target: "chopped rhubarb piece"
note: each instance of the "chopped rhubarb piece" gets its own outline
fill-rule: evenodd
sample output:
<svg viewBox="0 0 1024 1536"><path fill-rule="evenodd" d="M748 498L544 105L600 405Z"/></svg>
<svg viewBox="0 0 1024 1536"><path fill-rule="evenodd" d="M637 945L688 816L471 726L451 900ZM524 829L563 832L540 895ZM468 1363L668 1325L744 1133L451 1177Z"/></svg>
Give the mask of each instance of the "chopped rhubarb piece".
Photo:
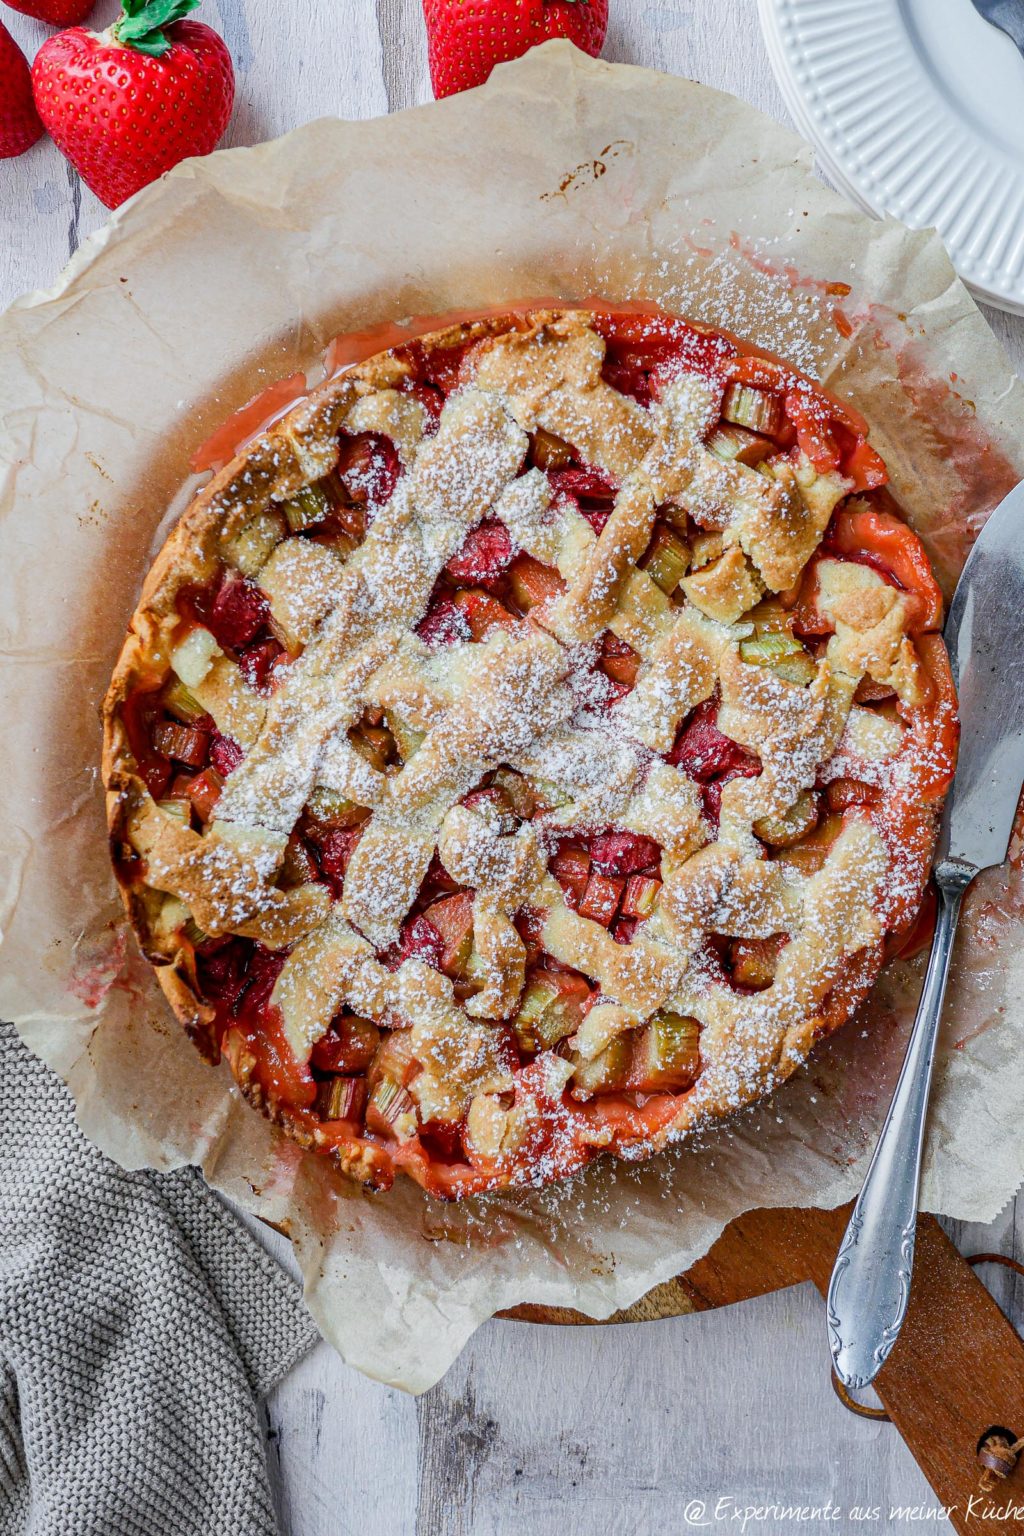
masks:
<svg viewBox="0 0 1024 1536"><path fill-rule="evenodd" d="M514 548L508 531L502 523L493 520L482 523L468 534L460 551L448 561L445 570L453 580L463 582L481 582L496 579L506 570L513 558Z"/></svg>
<svg viewBox="0 0 1024 1536"><path fill-rule="evenodd" d="M624 684L631 689L635 684L641 658L637 652L625 642L621 640L610 631L606 631L602 639L601 649L602 653L599 663L600 669L615 682Z"/></svg>
<svg viewBox="0 0 1024 1536"><path fill-rule="evenodd" d="M684 769L691 777L705 783L730 769L748 776L756 776L760 771L759 760L717 729L716 721L718 709L717 702L712 699L699 706L684 725L668 758L669 763Z"/></svg>
<svg viewBox="0 0 1024 1536"><path fill-rule="evenodd" d="M556 569L546 565L525 554L520 554L511 565L508 571L513 598L524 612L543 604L565 591L565 582Z"/></svg>
<svg viewBox="0 0 1024 1536"><path fill-rule="evenodd" d="M689 545L664 523L659 523L656 527L648 550L641 563L642 567L666 595L672 595L688 568L690 559Z"/></svg>
<svg viewBox="0 0 1024 1536"><path fill-rule="evenodd" d="M772 854L772 860L790 865L806 876L814 875L822 868L834 843L843 829L843 815L831 812L821 820L815 829L795 844L783 848Z"/></svg>
<svg viewBox="0 0 1024 1536"><path fill-rule="evenodd" d="M832 812L842 812L856 805L873 805L878 803L881 798L881 790L875 786L850 778L840 778L832 781L827 785L825 792L829 808Z"/></svg>
<svg viewBox="0 0 1024 1536"><path fill-rule="evenodd" d="M512 1025L521 1049L527 1050L550 1049L560 1041L577 1032L589 1005L592 990L585 977L577 972L538 970L528 980Z"/></svg>
<svg viewBox="0 0 1024 1536"><path fill-rule="evenodd" d="M734 940L729 947L729 960L734 986L762 991L773 983L779 955L789 940L788 934L779 934L767 938Z"/></svg>
<svg viewBox="0 0 1024 1536"><path fill-rule="evenodd" d="M211 735L209 754L211 766L225 779L242 762L244 755L242 749L234 739L223 735L215 729Z"/></svg>
<svg viewBox="0 0 1024 1536"><path fill-rule="evenodd" d="M599 1055L588 1061L574 1055L571 1059L575 1065L573 1097L585 1100L596 1094L613 1092L625 1086L629 1075L632 1058L631 1041L627 1035L620 1035L611 1041Z"/></svg>
<svg viewBox="0 0 1024 1536"><path fill-rule="evenodd" d="M697 1020L677 1013L663 1012L658 1014L640 1034L637 1040L629 1078L629 1087L645 1092L667 1089L679 1090L689 1087L696 1078L700 1068L699 1042L700 1026Z"/></svg>
<svg viewBox="0 0 1024 1536"><path fill-rule="evenodd" d="M514 813L508 793L498 785L492 785L485 788L471 791L462 800L463 805L477 812L499 833L510 833L515 831L519 821Z"/></svg>
<svg viewBox="0 0 1024 1536"><path fill-rule="evenodd" d="M392 441L382 434L370 432L350 436L343 433L340 440L341 450L336 474L353 500L373 508L382 506L390 500L398 480L400 467L397 451Z"/></svg>
<svg viewBox="0 0 1024 1536"><path fill-rule="evenodd" d="M294 886L311 883L319 880L320 872L313 853L304 838L297 832L293 831L289 836L281 871L281 885Z"/></svg>
<svg viewBox="0 0 1024 1536"><path fill-rule="evenodd" d="M619 944L628 944L632 942L640 922L636 917L620 916L615 920L611 930L613 939Z"/></svg>
<svg viewBox="0 0 1024 1536"><path fill-rule="evenodd" d="M621 905L622 918L632 918L643 919L651 915L657 902L662 883L659 879L649 875L638 874L629 876Z"/></svg>
<svg viewBox="0 0 1024 1536"><path fill-rule="evenodd" d="M356 1073L365 1072L374 1058L381 1043L380 1030L371 1021L355 1016L340 1016L334 1019L328 1032L313 1046L310 1058L313 1066L319 1070L337 1073Z"/></svg>
<svg viewBox="0 0 1024 1536"><path fill-rule="evenodd" d="M439 899L424 910L423 917L441 937L440 970L453 979L462 975L468 963L473 944L473 892L467 890Z"/></svg>
<svg viewBox="0 0 1024 1536"><path fill-rule="evenodd" d="M260 694L269 694L272 687L275 664L281 656L285 654L283 646L275 639L270 638L262 642L251 645L239 653L239 665L248 685Z"/></svg>
<svg viewBox="0 0 1024 1536"><path fill-rule="evenodd" d="M164 689L162 696L162 703L165 710L183 724L192 726L203 725L208 728L211 723L209 715L187 686L176 677L172 677Z"/></svg>
<svg viewBox="0 0 1024 1536"><path fill-rule="evenodd" d="M237 651L249 644L269 621L270 613L268 601L258 586L234 572L225 571L218 585L206 625L220 646Z"/></svg>
<svg viewBox="0 0 1024 1536"><path fill-rule="evenodd" d="M292 533L298 533L324 520L332 512L332 503L324 489L318 485L311 485L301 489L289 500L282 504L282 509Z"/></svg>
<svg viewBox="0 0 1024 1536"><path fill-rule="evenodd" d="M548 476L555 491L564 492L578 499L593 499L606 500L615 496L618 488L615 482L606 472L595 466L580 466L553 470Z"/></svg>
<svg viewBox="0 0 1024 1536"><path fill-rule="evenodd" d="M660 845L653 839L628 831L614 831L597 835L591 840L591 855L595 869L601 874L623 876L635 874L659 866L661 854Z"/></svg>
<svg viewBox="0 0 1024 1536"><path fill-rule="evenodd" d="M188 784L188 796L196 812L204 823L208 823L212 818L214 809L223 787L223 780L219 772L214 767L208 767L194 777Z"/></svg>
<svg viewBox="0 0 1024 1536"><path fill-rule="evenodd" d="M532 818L536 809L536 798L533 786L529 778L515 770L504 767L495 771L491 787L500 790L505 796L509 805L516 816L522 819Z"/></svg>
<svg viewBox="0 0 1024 1536"><path fill-rule="evenodd" d="M464 589L457 592L452 601L467 622L472 640L481 641L492 628L517 629L520 621L492 595L477 589Z"/></svg>
<svg viewBox="0 0 1024 1536"><path fill-rule="evenodd" d="M400 1140L409 1140L416 1132L417 1124L415 1104L407 1090L390 1078L383 1076L374 1088L367 1106L365 1121L368 1130L379 1135Z"/></svg>
<svg viewBox="0 0 1024 1536"><path fill-rule="evenodd" d="M153 748L159 754L194 768L201 768L205 764L210 744L210 733L193 727L167 721L159 723L153 729Z"/></svg>
<svg viewBox="0 0 1024 1536"><path fill-rule="evenodd" d="M739 383L732 383L727 388L724 396L721 413L724 420L737 426L772 437L777 436L783 425L784 412L778 395Z"/></svg>
<svg viewBox="0 0 1024 1536"><path fill-rule="evenodd" d="M616 914L625 886L625 880L595 873L591 873L578 910L580 916L600 923L605 927L609 926Z"/></svg>
<svg viewBox="0 0 1024 1536"><path fill-rule="evenodd" d="M427 352L420 348L417 356L419 373L423 381L437 388L445 396L461 386L464 381L462 364L474 343L470 342L448 347L432 347Z"/></svg>
<svg viewBox="0 0 1024 1536"><path fill-rule="evenodd" d="M564 891L566 903L573 910L578 909L586 888L590 873L590 857L585 848L562 845L551 857L549 862L551 871Z"/></svg>
<svg viewBox="0 0 1024 1536"><path fill-rule="evenodd" d="M318 786L311 794L308 803L309 814L318 822L326 824L325 830L332 828L348 828L357 826L366 821L371 813L370 809L333 790Z"/></svg>
<svg viewBox="0 0 1024 1536"><path fill-rule="evenodd" d="M340 897L346 870L362 831L362 825L350 828L329 830L319 842L319 863L322 871L336 897Z"/></svg>
<svg viewBox="0 0 1024 1536"><path fill-rule="evenodd" d="M416 633L430 646L446 645L471 639L470 623L464 610L449 598L442 598L431 606L417 627Z"/></svg>
<svg viewBox="0 0 1024 1536"><path fill-rule="evenodd" d="M542 428L537 428L532 435L530 455L534 465L544 471L565 469L571 465L575 456L573 448L567 442Z"/></svg>
<svg viewBox="0 0 1024 1536"><path fill-rule="evenodd" d="M767 438L758 435L738 426L726 423L718 427L706 441L707 450L724 461L741 463L753 467L762 462L775 451L777 445Z"/></svg>
<svg viewBox="0 0 1024 1536"><path fill-rule="evenodd" d="M157 807L166 815L186 826L190 824L190 806L187 799L175 798L168 798L157 802Z"/></svg>
<svg viewBox="0 0 1024 1536"><path fill-rule="evenodd" d="M359 1077L334 1076L327 1081L320 1083L317 1088L316 1106L322 1120L361 1122L366 1096L366 1080Z"/></svg>

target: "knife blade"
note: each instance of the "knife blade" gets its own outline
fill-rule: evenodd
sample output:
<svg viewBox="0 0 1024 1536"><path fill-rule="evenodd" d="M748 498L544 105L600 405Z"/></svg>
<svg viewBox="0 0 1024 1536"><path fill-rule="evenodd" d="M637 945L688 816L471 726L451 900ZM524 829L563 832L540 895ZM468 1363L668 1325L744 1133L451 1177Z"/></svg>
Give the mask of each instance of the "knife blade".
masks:
<svg viewBox="0 0 1024 1536"><path fill-rule="evenodd" d="M1024 0L972 0L975 10L989 23L1006 34L1024 54Z"/></svg>
<svg viewBox="0 0 1024 1536"><path fill-rule="evenodd" d="M964 892L981 869L1001 863L1007 852L1024 772L1024 483L1015 488L990 516L967 560L950 608L945 637L959 694L961 741L956 773L941 821L934 870L938 901L935 933L918 1009L893 1099L835 1261L827 1296L826 1319L834 1370L849 1389L867 1386L883 1366L903 1326L911 1290L920 1177L929 1090L958 917Z"/></svg>
<svg viewBox="0 0 1024 1536"><path fill-rule="evenodd" d="M944 635L959 696L961 736L956 775L948 795L939 833L936 862L953 857L978 870L1004 862L1024 777L1024 481L992 512L969 556L952 601Z"/></svg>

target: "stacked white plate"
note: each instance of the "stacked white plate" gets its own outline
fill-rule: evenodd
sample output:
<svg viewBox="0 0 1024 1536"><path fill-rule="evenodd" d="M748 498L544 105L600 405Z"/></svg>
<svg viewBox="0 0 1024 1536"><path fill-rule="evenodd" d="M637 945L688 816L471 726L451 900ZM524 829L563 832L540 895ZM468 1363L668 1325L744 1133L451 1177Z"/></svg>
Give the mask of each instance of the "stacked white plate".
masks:
<svg viewBox="0 0 1024 1536"><path fill-rule="evenodd" d="M913 227L936 226L960 275L980 299L1024 315L1024 58L1010 39L979 16L970 0L758 0L770 58L797 128L815 145L824 171L863 208L891 214Z"/></svg>

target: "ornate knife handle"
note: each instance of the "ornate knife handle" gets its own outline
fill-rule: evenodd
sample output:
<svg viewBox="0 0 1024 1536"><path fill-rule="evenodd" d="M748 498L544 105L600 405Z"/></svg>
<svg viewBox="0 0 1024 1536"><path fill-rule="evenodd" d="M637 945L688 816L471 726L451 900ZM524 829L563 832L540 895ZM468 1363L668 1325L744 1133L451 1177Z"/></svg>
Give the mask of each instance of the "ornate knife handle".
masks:
<svg viewBox="0 0 1024 1536"><path fill-rule="evenodd" d="M964 861L947 858L935 866L935 877L939 892L939 909L931 953L915 1021L896 1089L863 1185L838 1252L827 1295L827 1324L835 1371L849 1389L867 1386L882 1368L902 1328L910 1295L926 1112L939 1025L962 898L978 869Z"/></svg>

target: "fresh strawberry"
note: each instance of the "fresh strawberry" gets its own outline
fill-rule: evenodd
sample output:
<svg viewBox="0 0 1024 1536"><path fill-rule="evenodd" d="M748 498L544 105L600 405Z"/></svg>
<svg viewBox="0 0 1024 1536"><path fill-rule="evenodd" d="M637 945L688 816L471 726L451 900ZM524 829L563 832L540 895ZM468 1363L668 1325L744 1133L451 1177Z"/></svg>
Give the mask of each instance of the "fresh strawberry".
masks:
<svg viewBox="0 0 1024 1536"><path fill-rule="evenodd" d="M226 128L234 98L234 77L230 56L222 39L205 24L182 20L199 0L123 0L122 15L101 35L78 26L49 38L40 48L32 68L32 83L39 115L58 146L80 173L84 181L108 207L115 207L188 156L206 154L214 148Z"/></svg>
<svg viewBox="0 0 1024 1536"><path fill-rule="evenodd" d="M424 0L430 72L435 97L440 98L484 83L496 64L522 56L531 47L552 38L567 38L586 53L596 57L603 47L608 23L608 0Z"/></svg>
<svg viewBox="0 0 1024 1536"><path fill-rule="evenodd" d="M11 8L52 26L67 27L76 25L84 20L94 8L97 0L5 0Z"/></svg>
<svg viewBox="0 0 1024 1536"><path fill-rule="evenodd" d="M33 100L31 78L27 61L8 31L0 23L0 159L20 155L40 138L44 131Z"/></svg>

